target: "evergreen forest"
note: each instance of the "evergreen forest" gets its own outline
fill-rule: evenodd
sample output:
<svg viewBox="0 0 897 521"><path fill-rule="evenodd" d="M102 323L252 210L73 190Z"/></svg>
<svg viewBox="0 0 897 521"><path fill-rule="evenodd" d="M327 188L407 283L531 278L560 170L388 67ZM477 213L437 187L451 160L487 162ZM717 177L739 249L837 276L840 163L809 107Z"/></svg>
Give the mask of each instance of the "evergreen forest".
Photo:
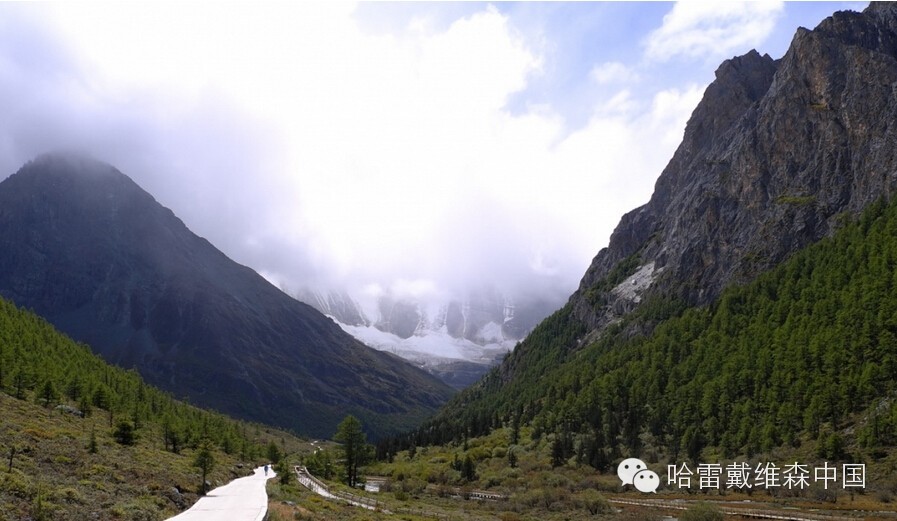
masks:
<svg viewBox="0 0 897 521"><path fill-rule="evenodd" d="M688 458L695 460L708 448L727 458L748 457L782 447L814 446L818 456L835 460L867 454L874 458L886 455L881 449L897 443L897 297L897 205L881 202L871 205L857 221L843 224L833 236L794 254L790 259L746 285L729 288L710 306L687 308L675 299L654 297L622 320L603 331L596 341L580 346L587 330L573 315L569 304L545 321L480 383L459 394L436 418L408 436L381 441L377 451L381 457L412 446L447 443L481 435L501 426L531 425L535 436L555 434L558 462L571 457L605 471L623 455L658 454L672 460Z"/></svg>

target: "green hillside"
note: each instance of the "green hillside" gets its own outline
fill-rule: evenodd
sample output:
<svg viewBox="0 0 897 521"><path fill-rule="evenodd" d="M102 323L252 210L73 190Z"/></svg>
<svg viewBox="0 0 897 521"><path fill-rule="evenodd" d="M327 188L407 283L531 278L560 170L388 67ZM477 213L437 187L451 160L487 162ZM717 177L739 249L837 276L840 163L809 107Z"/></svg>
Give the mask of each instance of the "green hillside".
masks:
<svg viewBox="0 0 897 521"><path fill-rule="evenodd" d="M0 520L42 519L73 520L93 519L154 520L174 515L197 500L201 484L200 471L193 466L196 450L205 443L217 462L208 478L212 486L249 473L255 465L268 460L271 444L281 453L301 451L306 445L291 435L257 425L234 421L226 416L195 408L145 384L135 372L112 367L90 352L88 347L69 340L40 318L0 298L0 492Z"/></svg>
<svg viewBox="0 0 897 521"><path fill-rule="evenodd" d="M484 434L501 425L532 425L534 435L557 433L563 460L574 455L598 469L608 469L620 456L647 452L671 459L697 458L707 449L726 458L752 455L781 447L814 447L819 458L877 461L886 458L897 441L897 297L897 205L878 203L866 210L859 221L843 226L835 235L799 252L784 263L745 286L728 288L711 306L685 309L673 302L657 300L643 304L637 312L604 331L598 340L581 347L577 345L585 331L566 307L545 321L484 381L456 397L440 415L398 445L441 443ZM398 448L385 443L379 447L382 455Z"/></svg>

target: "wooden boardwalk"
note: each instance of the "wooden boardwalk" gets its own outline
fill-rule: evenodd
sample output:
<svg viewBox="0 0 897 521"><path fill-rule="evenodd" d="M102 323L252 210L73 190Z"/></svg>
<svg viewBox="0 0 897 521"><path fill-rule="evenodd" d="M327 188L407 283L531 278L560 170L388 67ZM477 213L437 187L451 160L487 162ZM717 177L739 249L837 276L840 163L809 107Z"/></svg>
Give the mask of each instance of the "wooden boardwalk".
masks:
<svg viewBox="0 0 897 521"><path fill-rule="evenodd" d="M379 502L373 499L346 492L338 491L332 491L330 487L312 475L305 466L295 466L294 469L297 474L297 478L300 484L319 495L331 499L345 502L354 506L387 513L391 513L380 507Z"/></svg>
<svg viewBox="0 0 897 521"><path fill-rule="evenodd" d="M897 519L897 512L814 512L792 509L753 508L747 504L742 504L727 502L711 502L727 515L747 518L789 521L857 521L873 515L885 518ZM393 513L382 508L378 501L347 492L332 491L330 487L309 473L306 467L296 466L295 469L300 483L313 492L324 497L356 506L389 514ZM610 504L636 506L664 510L684 511L700 502L699 500L672 500L666 499L608 498ZM409 514L438 519L451 519L450 515L414 508L399 508L395 513ZM480 490L473 490L465 492L470 499L493 501L507 500L507 496ZM452 488L451 491L460 497L462 489Z"/></svg>
<svg viewBox="0 0 897 521"><path fill-rule="evenodd" d="M707 502L716 505L725 515L735 515L747 518L793 521L856 521L864 518L865 514L859 513L855 516L850 516L839 513L832 513L812 512L783 509L770 509L746 508L723 502ZM613 504L637 506L652 508L675 510L686 510L700 501L694 500L635 499L611 498L607 500Z"/></svg>

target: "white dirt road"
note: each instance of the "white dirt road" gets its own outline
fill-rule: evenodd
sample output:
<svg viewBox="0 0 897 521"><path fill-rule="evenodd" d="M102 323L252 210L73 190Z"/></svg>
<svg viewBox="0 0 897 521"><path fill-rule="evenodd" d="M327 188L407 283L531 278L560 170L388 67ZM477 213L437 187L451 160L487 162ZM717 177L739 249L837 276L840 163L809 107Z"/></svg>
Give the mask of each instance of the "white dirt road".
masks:
<svg viewBox="0 0 897 521"><path fill-rule="evenodd" d="M265 487L267 479L273 478L276 474L273 470L269 470L266 477L263 466L255 469L252 476L237 479L225 485L213 490L199 500L194 506L167 521L262 521L267 511L267 504L268 500Z"/></svg>

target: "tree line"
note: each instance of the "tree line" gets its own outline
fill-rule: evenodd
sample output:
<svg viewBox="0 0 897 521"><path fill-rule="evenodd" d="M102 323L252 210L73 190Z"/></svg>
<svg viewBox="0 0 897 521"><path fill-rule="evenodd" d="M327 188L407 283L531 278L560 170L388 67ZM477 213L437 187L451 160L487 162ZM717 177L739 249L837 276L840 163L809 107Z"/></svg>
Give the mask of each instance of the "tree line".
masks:
<svg viewBox="0 0 897 521"><path fill-rule="evenodd" d="M31 399L48 409L57 408L63 413L87 416L101 414L108 418L108 426L116 440L123 445L131 445L142 435L159 435L166 450L177 453L185 448L196 449L204 442L229 454L236 454L248 461L264 454L264 448L255 440L259 426L235 420L224 415L201 409L175 399L170 395L145 383L137 372L112 366L93 353L88 346L74 341L60 333L50 324L30 311L20 309L8 300L0 298L0 391L22 400Z"/></svg>
<svg viewBox="0 0 897 521"><path fill-rule="evenodd" d="M498 427L525 424L533 427L534 436L554 435L553 458L558 463L573 458L605 470L623 454L639 454L647 444L673 458L697 458L706 447L718 448L725 456L752 455L786 445L796 446L808 439L816 443L819 457L844 458L848 440L870 449L897 445L897 402L888 399L897 389L897 205L880 202L872 205L854 222L846 224L832 236L799 252L747 285L728 287L712 305L687 308L674 298L654 297L619 323L606 329L597 341L582 347L577 344L586 330L567 305L543 322L511 355L480 382L456 396L438 416L409 434L380 441L376 454L385 460L398 450L420 445L443 444L485 434ZM845 428L860 417L865 418L853 431Z"/></svg>

